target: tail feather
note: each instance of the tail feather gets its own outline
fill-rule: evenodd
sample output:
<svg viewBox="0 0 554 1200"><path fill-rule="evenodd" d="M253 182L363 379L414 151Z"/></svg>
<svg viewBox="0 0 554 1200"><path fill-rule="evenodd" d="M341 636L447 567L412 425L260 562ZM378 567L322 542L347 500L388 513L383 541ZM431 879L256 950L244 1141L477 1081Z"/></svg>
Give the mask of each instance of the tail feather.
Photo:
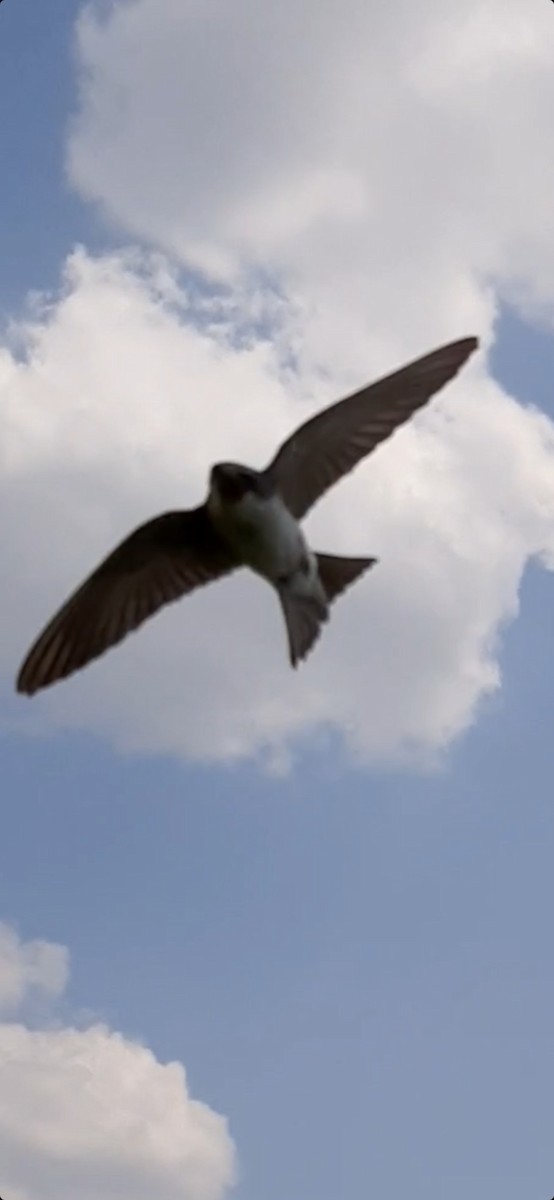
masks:
<svg viewBox="0 0 554 1200"><path fill-rule="evenodd" d="M319 637L323 623L329 619L329 605L367 569L377 562L375 558L347 558L321 554L317 554L318 572L323 591L320 595L302 594L281 588L279 594L287 631L290 661L293 668L306 657Z"/></svg>
<svg viewBox="0 0 554 1200"><path fill-rule="evenodd" d="M317 553L316 556L318 564L319 576L329 603L331 603L367 569L376 564L377 559L369 557L361 558L348 558Z"/></svg>
<svg viewBox="0 0 554 1200"><path fill-rule="evenodd" d="M296 667L300 661L306 657L320 635L321 625L328 620L328 610L326 605L316 597L297 595L282 589L279 594L287 631L290 661L292 666Z"/></svg>

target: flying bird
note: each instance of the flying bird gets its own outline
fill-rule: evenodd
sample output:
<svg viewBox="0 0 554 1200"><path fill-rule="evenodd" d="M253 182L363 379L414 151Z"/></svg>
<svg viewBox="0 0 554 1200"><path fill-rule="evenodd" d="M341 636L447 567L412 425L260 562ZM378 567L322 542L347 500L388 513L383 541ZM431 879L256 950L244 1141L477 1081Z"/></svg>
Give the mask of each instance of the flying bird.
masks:
<svg viewBox="0 0 554 1200"><path fill-rule="evenodd" d="M290 662L295 668L316 642L333 600L378 560L372 557L338 557L311 551L299 523L320 497L454 377L478 345L478 339L469 337L446 345L336 403L311 418L285 441L271 462L262 472L230 461L212 466L207 500L195 509L167 512L140 526L116 547L70 597L40 635L22 664L16 683L18 692L30 695L66 677L104 653L163 606L244 566L266 579L277 592L286 624Z"/></svg>

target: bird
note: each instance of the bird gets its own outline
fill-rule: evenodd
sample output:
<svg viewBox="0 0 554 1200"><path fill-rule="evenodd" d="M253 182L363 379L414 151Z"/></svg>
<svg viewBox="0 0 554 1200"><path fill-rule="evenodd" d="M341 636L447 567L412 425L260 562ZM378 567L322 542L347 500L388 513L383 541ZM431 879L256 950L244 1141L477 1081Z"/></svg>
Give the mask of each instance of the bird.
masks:
<svg viewBox="0 0 554 1200"><path fill-rule="evenodd" d="M268 466L260 471L235 462L220 462L211 467L207 499L195 509L166 512L139 526L102 561L55 614L26 655L16 680L16 691L30 696L81 669L123 639L164 606L245 566L263 578L275 589L284 615L290 664L294 669L305 659L318 638L335 599L378 561L375 557L341 557L312 551L300 523L319 498L430 400L458 372L478 346L477 337L467 337L445 345L335 403L308 419L282 444Z"/></svg>

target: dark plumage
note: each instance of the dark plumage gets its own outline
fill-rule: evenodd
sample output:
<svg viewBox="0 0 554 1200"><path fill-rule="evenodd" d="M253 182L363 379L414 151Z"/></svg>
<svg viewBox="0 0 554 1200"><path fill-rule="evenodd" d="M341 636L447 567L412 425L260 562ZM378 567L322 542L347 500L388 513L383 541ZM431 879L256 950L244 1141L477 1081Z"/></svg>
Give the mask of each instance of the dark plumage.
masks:
<svg viewBox="0 0 554 1200"><path fill-rule="evenodd" d="M477 338L467 338L442 347L320 412L305 423L282 445L268 467L261 473L240 464L220 463L212 467L207 501L195 510L166 513L142 525L120 543L73 594L45 628L27 655L17 678L17 691L30 695L81 668L121 640L163 606L245 565L267 579L277 590L287 625L290 660L293 666L305 657L317 638L335 597L375 562L374 558L345 559L311 552L298 523L321 496L423 405L458 372L477 345Z"/></svg>

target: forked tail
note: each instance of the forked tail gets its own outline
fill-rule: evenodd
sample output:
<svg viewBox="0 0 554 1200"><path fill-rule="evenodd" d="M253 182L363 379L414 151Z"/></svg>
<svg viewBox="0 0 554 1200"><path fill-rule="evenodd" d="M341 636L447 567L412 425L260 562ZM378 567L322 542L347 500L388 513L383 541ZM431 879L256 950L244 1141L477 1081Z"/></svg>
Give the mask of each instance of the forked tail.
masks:
<svg viewBox="0 0 554 1200"><path fill-rule="evenodd" d="M322 554L316 554L320 579L329 603L330 604L367 569L376 564L377 559L372 557L356 558L351 558Z"/></svg>
<svg viewBox="0 0 554 1200"><path fill-rule="evenodd" d="M367 569L376 563L376 558L350 558L320 554L316 554L320 579L327 602L316 596L295 593L283 588L279 593L287 630L290 662L294 668L306 657L320 635L322 624L329 619L329 605Z"/></svg>

